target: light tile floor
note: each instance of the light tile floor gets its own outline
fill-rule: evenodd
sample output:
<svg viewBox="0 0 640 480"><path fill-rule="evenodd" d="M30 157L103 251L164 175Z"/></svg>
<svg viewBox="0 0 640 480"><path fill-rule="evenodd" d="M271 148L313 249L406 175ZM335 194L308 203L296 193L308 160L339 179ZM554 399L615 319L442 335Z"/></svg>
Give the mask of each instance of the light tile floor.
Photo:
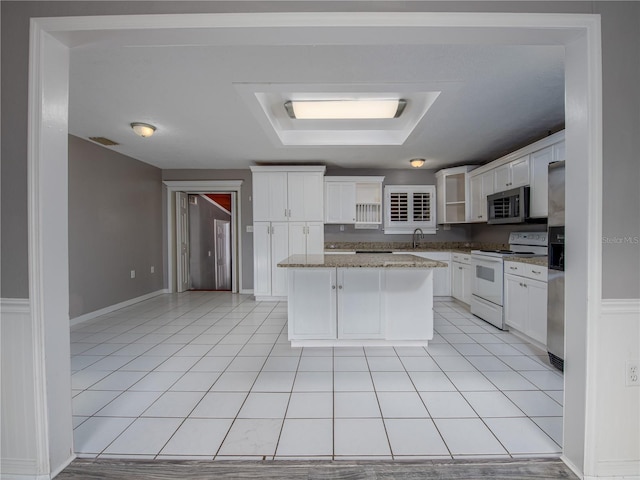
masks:
<svg viewBox="0 0 640 480"><path fill-rule="evenodd" d="M545 353L510 333L500 331L470 314L466 308L447 298L435 301L435 336L428 348L291 348L287 340L286 303L255 302L252 296L215 292L189 292L160 296L114 312L71 329L72 375L75 449L79 456L93 458L224 459L421 459L487 457L558 456L562 449L563 379L561 373L549 366Z"/></svg>

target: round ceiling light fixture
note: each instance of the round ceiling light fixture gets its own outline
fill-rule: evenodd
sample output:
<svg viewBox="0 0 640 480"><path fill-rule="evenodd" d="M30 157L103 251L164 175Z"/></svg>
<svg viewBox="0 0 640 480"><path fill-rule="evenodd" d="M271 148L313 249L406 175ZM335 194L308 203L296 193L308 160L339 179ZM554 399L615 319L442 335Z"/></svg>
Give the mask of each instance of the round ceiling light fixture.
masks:
<svg viewBox="0 0 640 480"><path fill-rule="evenodd" d="M419 168L423 166L425 162L425 160L420 158L416 158L411 160L410 161L410 165L415 168Z"/></svg>
<svg viewBox="0 0 640 480"><path fill-rule="evenodd" d="M134 132L138 135L145 138L153 135L156 130L155 126L148 124L139 122L135 122L130 124Z"/></svg>

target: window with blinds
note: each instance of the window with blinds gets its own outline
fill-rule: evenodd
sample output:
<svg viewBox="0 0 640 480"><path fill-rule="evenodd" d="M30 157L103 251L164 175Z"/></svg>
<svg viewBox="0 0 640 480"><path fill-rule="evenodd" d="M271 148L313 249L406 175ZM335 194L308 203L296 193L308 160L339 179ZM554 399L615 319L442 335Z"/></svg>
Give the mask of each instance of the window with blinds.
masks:
<svg viewBox="0 0 640 480"><path fill-rule="evenodd" d="M435 186L431 185L411 186L399 186L387 185L385 189L385 233L394 234L412 233L417 228L421 228L424 233L435 233L436 229L435 218Z"/></svg>

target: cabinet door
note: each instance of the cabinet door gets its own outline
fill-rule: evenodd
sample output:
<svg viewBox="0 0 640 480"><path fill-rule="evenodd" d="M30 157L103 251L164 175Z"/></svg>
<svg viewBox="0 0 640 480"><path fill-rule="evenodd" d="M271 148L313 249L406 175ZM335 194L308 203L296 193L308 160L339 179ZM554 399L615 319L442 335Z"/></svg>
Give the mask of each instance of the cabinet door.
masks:
<svg viewBox="0 0 640 480"><path fill-rule="evenodd" d="M381 269L368 269L364 268L352 269L341 269L337 270L338 280L337 312L338 319L338 338L350 338L367 339L384 338L381 309Z"/></svg>
<svg viewBox="0 0 640 480"><path fill-rule="evenodd" d="M471 302L471 266L463 264L461 272L462 274L462 288L461 301L469 305Z"/></svg>
<svg viewBox="0 0 640 480"><path fill-rule="evenodd" d="M356 218L355 214L356 210L356 187L355 183L347 182L325 182L325 223L343 223L350 224L355 223Z"/></svg>
<svg viewBox="0 0 640 480"><path fill-rule="evenodd" d="M546 346L547 340L547 283L533 280L526 280L525 283L528 295L528 325L524 333Z"/></svg>
<svg viewBox="0 0 640 480"><path fill-rule="evenodd" d="M562 161L566 160L565 140L562 141L557 143L553 145L553 157L554 155L553 161Z"/></svg>
<svg viewBox="0 0 640 480"><path fill-rule="evenodd" d="M507 274L504 279L505 283L504 310L506 324L526 334L528 319L528 305L527 290L523 283L523 278Z"/></svg>
<svg viewBox="0 0 640 480"><path fill-rule="evenodd" d="M451 295L458 300L463 301L463 271L464 265L458 262L452 262L452 266L451 275L452 279L451 283L452 287L452 291Z"/></svg>
<svg viewBox="0 0 640 480"><path fill-rule="evenodd" d="M301 268L299 269L282 269L289 270L288 325L289 340L302 339L336 339L336 293L337 289L335 268Z"/></svg>
<svg viewBox="0 0 640 480"><path fill-rule="evenodd" d="M320 222L307 222L306 254L324 254L324 224Z"/></svg>
<svg viewBox="0 0 640 480"><path fill-rule="evenodd" d="M482 204L487 202L483 194L482 185L482 175L477 175L470 177L469 183L470 199L469 215L468 222L477 222L486 221L482 213ZM485 210L486 212L486 205Z"/></svg>
<svg viewBox="0 0 640 480"><path fill-rule="evenodd" d="M530 189L530 217L535 218L543 218L547 217L548 211L548 166L553 160L553 147L551 146L533 153L530 159L531 178Z"/></svg>
<svg viewBox="0 0 640 480"><path fill-rule="evenodd" d="M482 174L482 192L481 211L482 219L486 222L488 218L487 213L487 196L493 194L495 191L494 179L494 175L493 171L489 171Z"/></svg>
<svg viewBox="0 0 640 480"><path fill-rule="evenodd" d="M289 239L289 255L294 255L298 254L305 255L307 252L307 245L306 222L290 222L288 231Z"/></svg>
<svg viewBox="0 0 640 480"><path fill-rule="evenodd" d="M277 267L277 263L285 259L289 256L289 240L288 223L284 222L271 222L271 279L272 277L271 296L285 297L287 294L287 269Z"/></svg>
<svg viewBox="0 0 640 480"><path fill-rule="evenodd" d="M451 296L451 279L450 275L451 267L451 262L443 260L438 260L447 264L447 268L438 268L434 269L433 278L433 296Z"/></svg>
<svg viewBox="0 0 640 480"><path fill-rule="evenodd" d="M511 162L510 161L511 178L509 188L515 188L523 186L529 185L529 155L526 155Z"/></svg>
<svg viewBox="0 0 640 480"><path fill-rule="evenodd" d="M257 172L252 175L253 190L254 221L283 221L287 219L287 172Z"/></svg>
<svg viewBox="0 0 640 480"><path fill-rule="evenodd" d="M254 243L254 296L271 296L271 275L272 271L271 264L271 243L270 222L255 222L253 235Z"/></svg>
<svg viewBox="0 0 640 480"><path fill-rule="evenodd" d="M324 221L324 184L323 175L318 172L289 172L287 179L287 196L289 219L291 221Z"/></svg>
<svg viewBox="0 0 640 480"><path fill-rule="evenodd" d="M510 164L506 164L493 169L494 183L494 192L499 192L507 190L510 188L511 179L511 175Z"/></svg>

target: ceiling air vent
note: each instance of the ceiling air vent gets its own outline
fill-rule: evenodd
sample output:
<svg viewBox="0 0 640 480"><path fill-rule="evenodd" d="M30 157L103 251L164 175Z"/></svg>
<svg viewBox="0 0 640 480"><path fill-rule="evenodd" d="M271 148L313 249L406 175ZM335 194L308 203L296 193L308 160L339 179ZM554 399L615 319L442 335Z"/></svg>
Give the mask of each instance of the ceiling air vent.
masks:
<svg viewBox="0 0 640 480"><path fill-rule="evenodd" d="M104 146L115 146L120 144L116 142L104 137L89 137L89 139Z"/></svg>

